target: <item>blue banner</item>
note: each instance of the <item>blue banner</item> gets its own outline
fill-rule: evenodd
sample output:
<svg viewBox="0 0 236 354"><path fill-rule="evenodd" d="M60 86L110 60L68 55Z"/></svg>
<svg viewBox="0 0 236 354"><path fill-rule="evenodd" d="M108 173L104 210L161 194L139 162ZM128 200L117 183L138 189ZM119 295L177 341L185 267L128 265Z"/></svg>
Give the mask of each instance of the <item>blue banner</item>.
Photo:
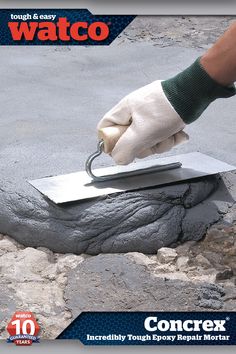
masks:
<svg viewBox="0 0 236 354"><path fill-rule="evenodd" d="M236 313L218 312L154 312L84 312L75 319L58 337L58 339L78 339L85 345L236 345Z"/></svg>
<svg viewBox="0 0 236 354"><path fill-rule="evenodd" d="M126 27L136 17L128 15L94 15L86 9L6 9L1 9L0 14L0 45L107 45L111 44L114 40Z"/></svg>

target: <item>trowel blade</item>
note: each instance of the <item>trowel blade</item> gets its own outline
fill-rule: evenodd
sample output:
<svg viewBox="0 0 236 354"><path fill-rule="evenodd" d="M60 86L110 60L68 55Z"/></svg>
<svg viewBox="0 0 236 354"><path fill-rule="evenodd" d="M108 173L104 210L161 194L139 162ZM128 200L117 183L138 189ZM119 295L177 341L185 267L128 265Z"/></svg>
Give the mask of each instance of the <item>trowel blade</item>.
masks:
<svg viewBox="0 0 236 354"><path fill-rule="evenodd" d="M182 167L177 169L141 175L114 180L101 182L93 182L86 172L82 171L53 177L46 177L28 182L45 196L55 203L60 204L69 202L80 201L110 194L135 190L167 184L215 174L223 172L235 170L236 167L198 152L194 152L185 154L152 160L144 161L132 164L126 167L122 166L116 166L105 168L95 169L94 172L97 175L105 175L144 168L154 165L159 165L177 162L182 162Z"/></svg>

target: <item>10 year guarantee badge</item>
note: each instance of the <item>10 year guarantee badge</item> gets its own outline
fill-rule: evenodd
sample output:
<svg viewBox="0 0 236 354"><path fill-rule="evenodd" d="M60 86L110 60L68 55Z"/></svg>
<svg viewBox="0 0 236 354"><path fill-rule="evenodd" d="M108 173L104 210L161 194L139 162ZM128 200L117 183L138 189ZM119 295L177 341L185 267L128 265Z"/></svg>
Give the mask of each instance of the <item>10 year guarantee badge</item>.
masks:
<svg viewBox="0 0 236 354"><path fill-rule="evenodd" d="M7 326L7 330L10 335L7 340L8 343L15 343L16 345L29 346L33 344L31 343L39 343L39 339L38 334L40 330L40 326L38 324L32 312L26 312L16 311Z"/></svg>

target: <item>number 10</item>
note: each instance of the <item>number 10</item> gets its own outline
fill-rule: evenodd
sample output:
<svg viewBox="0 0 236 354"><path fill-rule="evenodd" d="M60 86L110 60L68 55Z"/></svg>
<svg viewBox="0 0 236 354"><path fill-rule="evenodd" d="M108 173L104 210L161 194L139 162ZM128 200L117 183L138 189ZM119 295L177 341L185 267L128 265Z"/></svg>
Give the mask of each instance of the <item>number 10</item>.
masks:
<svg viewBox="0 0 236 354"><path fill-rule="evenodd" d="M25 334L34 335L35 331L35 325L33 321L29 319L24 321L21 329L21 321L18 319L14 321L11 324L16 326L16 335ZM30 325L30 333L27 332L27 325ZM22 333L21 331L22 328Z"/></svg>

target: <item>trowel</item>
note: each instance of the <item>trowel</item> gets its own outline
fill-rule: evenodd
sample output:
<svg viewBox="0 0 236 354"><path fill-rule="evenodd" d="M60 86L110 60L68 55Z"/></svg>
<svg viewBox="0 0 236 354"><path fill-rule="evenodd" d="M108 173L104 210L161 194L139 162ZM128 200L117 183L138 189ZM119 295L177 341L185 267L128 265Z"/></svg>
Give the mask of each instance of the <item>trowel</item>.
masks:
<svg viewBox="0 0 236 354"><path fill-rule="evenodd" d="M93 154L89 156L85 164L85 171L81 171L63 175L47 177L29 181L29 183L50 200L57 204L86 200L102 196L118 193L137 190L145 188L169 184L229 171L235 170L236 167L206 155L199 152L194 152L185 154L133 163L127 166L115 166L96 169L92 169L93 161L103 153L110 153L121 136L129 126L123 126L115 125L115 126L104 128L100 130L98 135L99 139L97 150Z"/></svg>

